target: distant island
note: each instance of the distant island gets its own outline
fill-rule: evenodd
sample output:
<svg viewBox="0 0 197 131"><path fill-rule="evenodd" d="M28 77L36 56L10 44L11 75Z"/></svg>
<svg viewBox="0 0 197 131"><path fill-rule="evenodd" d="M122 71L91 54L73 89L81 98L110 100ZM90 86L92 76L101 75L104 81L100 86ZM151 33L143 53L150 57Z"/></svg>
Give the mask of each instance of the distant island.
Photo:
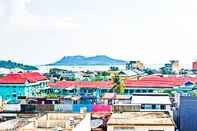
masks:
<svg viewBox="0 0 197 131"><path fill-rule="evenodd" d="M50 66L78 66L99 65L123 65L127 63L127 61L116 59L114 59L104 55L100 55L89 57L87 57L78 55L76 56L64 56L63 58L56 62L51 64L47 64Z"/></svg>
<svg viewBox="0 0 197 131"><path fill-rule="evenodd" d="M14 62L10 60L6 61L2 60L0 62L0 68L5 68L10 69L19 68L23 70L30 71L34 70L38 70L38 68L34 66L21 64L19 63Z"/></svg>

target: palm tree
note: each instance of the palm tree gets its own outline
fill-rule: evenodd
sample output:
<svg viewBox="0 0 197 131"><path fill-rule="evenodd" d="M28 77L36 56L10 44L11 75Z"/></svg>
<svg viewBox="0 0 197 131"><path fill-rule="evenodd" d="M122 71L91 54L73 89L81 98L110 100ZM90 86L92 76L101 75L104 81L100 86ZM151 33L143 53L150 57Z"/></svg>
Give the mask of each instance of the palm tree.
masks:
<svg viewBox="0 0 197 131"><path fill-rule="evenodd" d="M113 84L112 91L117 93L120 94L124 93L124 89L125 87L123 82L119 76L117 75L116 74L113 78Z"/></svg>

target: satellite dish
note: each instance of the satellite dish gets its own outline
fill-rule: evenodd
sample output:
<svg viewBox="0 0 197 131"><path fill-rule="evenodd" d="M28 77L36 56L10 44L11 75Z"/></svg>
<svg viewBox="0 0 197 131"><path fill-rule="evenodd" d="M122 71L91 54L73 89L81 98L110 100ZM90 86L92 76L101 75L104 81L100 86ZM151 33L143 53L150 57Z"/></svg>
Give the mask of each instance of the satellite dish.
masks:
<svg viewBox="0 0 197 131"><path fill-rule="evenodd" d="M97 128L103 124L103 120L101 119L93 119L95 120L91 120L91 128L94 128L92 129Z"/></svg>

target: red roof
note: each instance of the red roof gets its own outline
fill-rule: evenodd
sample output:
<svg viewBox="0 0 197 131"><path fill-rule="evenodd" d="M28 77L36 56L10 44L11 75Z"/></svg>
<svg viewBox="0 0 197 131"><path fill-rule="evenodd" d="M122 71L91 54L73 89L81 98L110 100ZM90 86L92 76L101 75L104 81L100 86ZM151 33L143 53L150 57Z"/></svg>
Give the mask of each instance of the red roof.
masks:
<svg viewBox="0 0 197 131"><path fill-rule="evenodd" d="M196 77L184 76L186 77L181 76L183 77L170 76L166 77L154 76L148 76L141 79L141 80L145 81L158 82L162 82L171 83L175 85L173 86L180 86L184 84L185 83L191 81L189 82L195 83L197 82L197 78Z"/></svg>
<svg viewBox="0 0 197 131"><path fill-rule="evenodd" d="M155 87L162 88L160 87L165 88L171 88L176 86L180 86L186 83L186 82L190 82L195 83L197 82L197 78L193 77L185 76L187 77L182 77L170 76L166 77L156 76L147 76L145 77L140 80L129 80L125 81L125 86L128 87L150 87L157 88Z"/></svg>
<svg viewBox="0 0 197 131"><path fill-rule="evenodd" d="M0 84L23 84L27 81L31 83L34 83L38 81L47 80L47 77L44 76L39 73L35 72L30 72L26 73L21 73L9 74L1 78L0 79Z"/></svg>
<svg viewBox="0 0 197 131"><path fill-rule="evenodd" d="M195 83L197 82L197 78L191 77L178 77L172 76L168 77L152 76L148 76L146 77L145 77L140 80L128 80L124 81L124 85L128 88L151 88L172 88L176 86L180 86L189 81L193 83ZM48 85L49 87L64 88L72 87L89 88L112 88L113 85L111 81L60 81L62 82L50 83Z"/></svg>
<svg viewBox="0 0 197 131"><path fill-rule="evenodd" d="M126 87L139 88L147 87L156 88L171 88L175 86L172 82L165 82L155 81L151 81L137 80L127 80L126 82L125 80L125 85Z"/></svg>
<svg viewBox="0 0 197 131"><path fill-rule="evenodd" d="M60 81L62 82L50 83L49 82L48 86L53 87L65 88L72 87L88 88L110 88L112 87L112 83L109 81Z"/></svg>

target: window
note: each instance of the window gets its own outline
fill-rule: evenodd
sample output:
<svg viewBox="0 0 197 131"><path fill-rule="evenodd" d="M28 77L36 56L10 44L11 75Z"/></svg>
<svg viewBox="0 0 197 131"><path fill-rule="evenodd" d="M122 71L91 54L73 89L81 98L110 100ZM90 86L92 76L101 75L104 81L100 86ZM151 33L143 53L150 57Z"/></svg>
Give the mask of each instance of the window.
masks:
<svg viewBox="0 0 197 131"><path fill-rule="evenodd" d="M153 93L153 90L148 90L149 93Z"/></svg>
<svg viewBox="0 0 197 131"><path fill-rule="evenodd" d="M152 109L152 105L145 105L145 109L151 110Z"/></svg>
<svg viewBox="0 0 197 131"><path fill-rule="evenodd" d="M71 90L68 92L73 93L74 93L74 90Z"/></svg>
<svg viewBox="0 0 197 131"><path fill-rule="evenodd" d="M161 110L165 110L166 108L166 106L164 105L160 105Z"/></svg>
<svg viewBox="0 0 197 131"><path fill-rule="evenodd" d="M139 88L137 91L136 89L136 93L140 93L140 92Z"/></svg>
<svg viewBox="0 0 197 131"><path fill-rule="evenodd" d="M77 104L77 101L73 101L73 104Z"/></svg>
<svg viewBox="0 0 197 131"><path fill-rule="evenodd" d="M146 93L146 90L143 89L142 92L145 93Z"/></svg>
<svg viewBox="0 0 197 131"><path fill-rule="evenodd" d="M125 93L127 94L128 93L128 89L125 89Z"/></svg>
<svg viewBox="0 0 197 131"><path fill-rule="evenodd" d="M130 90L131 95L133 92L134 94L134 90Z"/></svg>
<svg viewBox="0 0 197 131"><path fill-rule="evenodd" d="M156 109L156 105L152 105L152 109Z"/></svg>
<svg viewBox="0 0 197 131"><path fill-rule="evenodd" d="M141 106L141 109L145 109L145 105L143 103Z"/></svg>
<svg viewBox="0 0 197 131"><path fill-rule="evenodd" d="M85 89L82 91L85 93L87 93L87 90Z"/></svg>

